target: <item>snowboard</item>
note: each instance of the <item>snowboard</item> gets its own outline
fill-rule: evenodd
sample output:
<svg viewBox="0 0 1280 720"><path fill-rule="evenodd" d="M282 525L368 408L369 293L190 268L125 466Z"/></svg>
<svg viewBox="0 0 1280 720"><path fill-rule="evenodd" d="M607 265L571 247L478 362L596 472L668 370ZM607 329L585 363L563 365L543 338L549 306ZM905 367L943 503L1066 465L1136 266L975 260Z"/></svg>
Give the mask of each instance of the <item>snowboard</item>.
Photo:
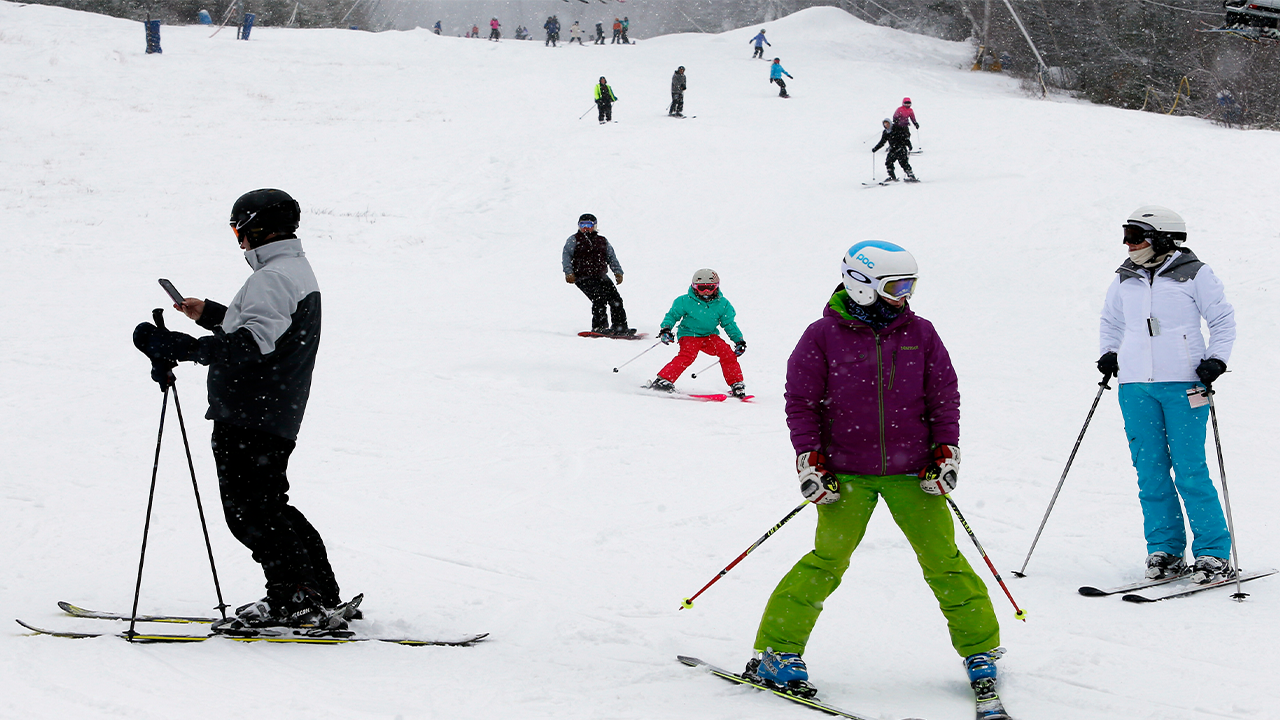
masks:
<svg viewBox="0 0 1280 720"><path fill-rule="evenodd" d="M630 335L623 335L608 333L600 333L591 331L578 332L578 336L583 337L605 338L629 340L639 340L649 337L648 333L642 333L638 332Z"/></svg>

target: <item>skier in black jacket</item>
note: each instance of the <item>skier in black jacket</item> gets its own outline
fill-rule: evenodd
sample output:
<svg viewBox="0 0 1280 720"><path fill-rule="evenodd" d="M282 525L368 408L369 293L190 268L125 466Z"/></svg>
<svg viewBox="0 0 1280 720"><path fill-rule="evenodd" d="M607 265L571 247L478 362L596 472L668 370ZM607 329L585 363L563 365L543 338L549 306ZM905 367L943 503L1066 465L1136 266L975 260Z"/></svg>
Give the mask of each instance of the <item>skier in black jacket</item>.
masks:
<svg viewBox="0 0 1280 720"><path fill-rule="evenodd" d="M297 202L282 190L262 189L245 194L234 204L230 222L253 272L229 305L189 297L175 307L213 334L197 338L142 322L134 331L134 344L161 366L189 360L208 366L209 409L205 417L214 421L212 443L225 519L232 534L250 550L266 576L266 598L238 608L236 617L215 624L215 631L272 626L343 628L347 619L331 611L340 604L339 589L320 535L298 509L289 504L286 471L306 407L321 330L321 297L317 282L296 234L301 212Z"/></svg>
<svg viewBox="0 0 1280 720"><path fill-rule="evenodd" d="M597 232L597 218L589 213L580 216L578 231L567 239L562 252L562 266L566 282L577 286L591 301L592 331L603 334L634 335L636 330L628 327L626 313L621 296L614 284L608 277L609 270L613 271L616 282L622 284L624 277L623 270L609 241ZM608 321L612 313L612 326Z"/></svg>
<svg viewBox="0 0 1280 720"><path fill-rule="evenodd" d="M896 161L900 163L909 183L917 181L907 158L912 147L909 130L906 125L894 125L890 119L886 118L881 122L884 128L879 142L872 150L873 154L887 143L888 151L886 158L886 165L888 176L887 181L897 182L894 165Z"/></svg>
<svg viewBox="0 0 1280 720"><path fill-rule="evenodd" d="M669 109L669 116L683 117L683 97L686 86L685 66L679 66L672 76L671 85L672 103Z"/></svg>

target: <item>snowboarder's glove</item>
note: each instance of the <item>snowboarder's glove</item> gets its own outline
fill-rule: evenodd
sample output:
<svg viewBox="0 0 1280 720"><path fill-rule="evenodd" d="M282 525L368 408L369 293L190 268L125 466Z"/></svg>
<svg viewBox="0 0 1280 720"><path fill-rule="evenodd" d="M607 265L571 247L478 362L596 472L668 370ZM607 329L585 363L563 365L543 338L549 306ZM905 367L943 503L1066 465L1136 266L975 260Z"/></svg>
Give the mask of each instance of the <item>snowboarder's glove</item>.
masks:
<svg viewBox="0 0 1280 720"><path fill-rule="evenodd" d="M615 280L618 285L622 284L624 279L624 273L615 273Z"/></svg>
<svg viewBox="0 0 1280 720"><path fill-rule="evenodd" d="M1207 388L1211 386L1214 381L1227 370L1226 364L1218 358L1212 358L1203 359L1196 369L1196 373L1200 380Z"/></svg>
<svg viewBox="0 0 1280 720"><path fill-rule="evenodd" d="M136 327L133 336L133 340L136 347L154 361L162 361L170 363L194 360L199 350L199 342L195 338L183 333L171 331L145 322Z"/></svg>
<svg viewBox="0 0 1280 720"><path fill-rule="evenodd" d="M662 328L659 333L659 340L664 344L670 344L675 341L675 337L671 328Z"/></svg>
<svg viewBox="0 0 1280 720"><path fill-rule="evenodd" d="M746 340L741 340L734 344L734 352L735 356L740 356L744 354L747 348Z"/></svg>
<svg viewBox="0 0 1280 720"><path fill-rule="evenodd" d="M1119 368L1117 354L1116 352L1107 352L1098 359L1097 364L1098 370L1105 376L1118 376L1118 372Z"/></svg>
<svg viewBox="0 0 1280 720"><path fill-rule="evenodd" d="M572 284L576 282L576 276L571 273L565 275L566 283Z"/></svg>
<svg viewBox="0 0 1280 720"><path fill-rule="evenodd" d="M934 495L945 495L955 489L957 481L960 452L958 447L953 445L936 445L933 450L933 457L929 464L918 473L921 488L927 493Z"/></svg>
<svg viewBox="0 0 1280 720"><path fill-rule="evenodd" d="M829 504L838 501L840 497L838 479L825 468L826 457L815 451L800 454L797 458L797 469L801 486L801 492L805 499L816 504Z"/></svg>

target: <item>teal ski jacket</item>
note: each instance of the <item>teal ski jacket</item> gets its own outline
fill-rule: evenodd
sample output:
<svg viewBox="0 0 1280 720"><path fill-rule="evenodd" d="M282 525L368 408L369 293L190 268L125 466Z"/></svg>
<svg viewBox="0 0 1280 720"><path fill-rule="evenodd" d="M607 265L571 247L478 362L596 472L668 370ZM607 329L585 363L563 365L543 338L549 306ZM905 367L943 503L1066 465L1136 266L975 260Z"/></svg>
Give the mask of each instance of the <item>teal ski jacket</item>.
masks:
<svg viewBox="0 0 1280 720"><path fill-rule="evenodd" d="M709 300L701 299L691 287L686 294L675 299L670 309L663 319L661 328L673 328L680 322L677 338L692 337L705 337L719 334L719 328L723 327L732 342L736 343L743 340L743 336L735 321L736 312L732 305L719 291Z"/></svg>

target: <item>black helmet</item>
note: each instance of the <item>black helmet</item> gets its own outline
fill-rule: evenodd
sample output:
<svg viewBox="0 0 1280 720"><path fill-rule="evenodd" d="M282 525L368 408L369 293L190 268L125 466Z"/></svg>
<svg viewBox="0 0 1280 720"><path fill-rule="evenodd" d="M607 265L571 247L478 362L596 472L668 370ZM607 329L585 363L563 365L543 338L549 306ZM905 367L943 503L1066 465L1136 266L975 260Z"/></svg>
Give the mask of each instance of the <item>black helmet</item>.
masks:
<svg viewBox="0 0 1280 720"><path fill-rule="evenodd" d="M271 241L293 237L300 220L300 206L290 195L279 189L258 189L242 195L233 205L230 223L239 238L248 238L250 248L254 248Z"/></svg>
<svg viewBox="0 0 1280 720"><path fill-rule="evenodd" d="M596 217L592 214L588 213L584 213L579 217L579 222L584 222L588 221L593 223L598 222Z"/></svg>

